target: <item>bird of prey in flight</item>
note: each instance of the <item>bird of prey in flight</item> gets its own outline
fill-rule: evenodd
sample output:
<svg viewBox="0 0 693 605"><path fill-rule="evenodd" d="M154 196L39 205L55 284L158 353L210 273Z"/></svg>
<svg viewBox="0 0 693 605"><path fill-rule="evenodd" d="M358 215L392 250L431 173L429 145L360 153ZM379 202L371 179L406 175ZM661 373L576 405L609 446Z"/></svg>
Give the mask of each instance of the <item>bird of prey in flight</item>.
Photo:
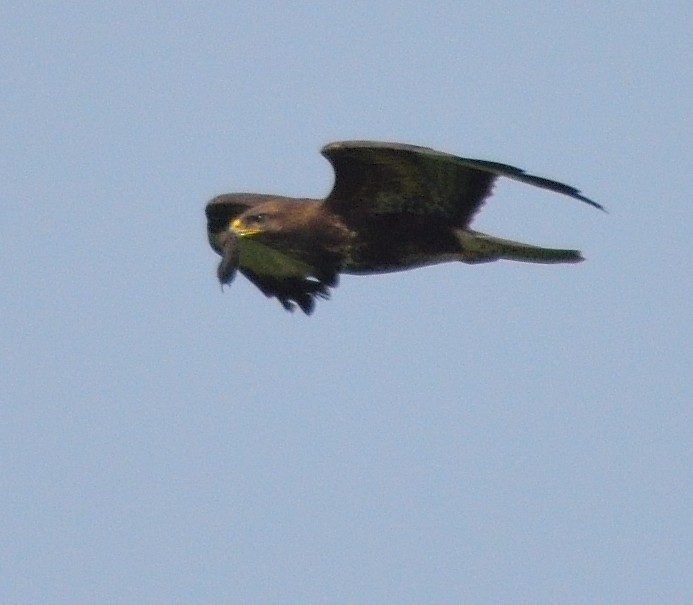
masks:
<svg viewBox="0 0 693 605"><path fill-rule="evenodd" d="M313 311L316 298L329 298L329 288L337 285L338 274L373 274L397 271L452 261L474 264L503 259L539 263L572 263L584 260L578 250L545 248L491 236L469 228L474 216L488 196L497 177L506 177L567 196L603 210L602 206L583 196L573 187L553 180L531 175L520 169L500 163L459 157L428 148L404 144L364 141L347 141L327 144L321 151L334 167L335 181L332 191L324 200L246 193L223 194L213 198L206 206L209 242L221 258L216 274L222 285L231 283L238 269L268 297L276 297L286 310L292 310L298 305L306 315Z"/></svg>

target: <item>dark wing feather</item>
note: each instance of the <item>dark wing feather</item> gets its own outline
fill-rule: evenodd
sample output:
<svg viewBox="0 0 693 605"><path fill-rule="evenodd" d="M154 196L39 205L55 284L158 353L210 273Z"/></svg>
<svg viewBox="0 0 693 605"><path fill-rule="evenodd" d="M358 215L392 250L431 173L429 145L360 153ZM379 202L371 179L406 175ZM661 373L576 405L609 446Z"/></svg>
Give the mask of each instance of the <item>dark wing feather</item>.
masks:
<svg viewBox="0 0 693 605"><path fill-rule="evenodd" d="M335 172L335 184L325 203L326 209L338 214L349 224L365 221L373 214L403 213L434 216L448 220L460 227L466 227L487 196L496 177L504 176L572 197L601 209L601 206L581 195L577 189L555 181L527 174L520 169L499 163L463 158L419 146L365 141L349 141L327 144L321 152L333 165Z"/></svg>
<svg viewBox="0 0 693 605"><path fill-rule="evenodd" d="M330 284L309 278L293 277L276 278L268 275L261 275L245 268L240 268L241 273L268 297L276 297L285 309L289 311L294 311L297 304L305 314L310 315L314 309L316 298L330 299L329 286L334 286L337 282L336 275Z"/></svg>

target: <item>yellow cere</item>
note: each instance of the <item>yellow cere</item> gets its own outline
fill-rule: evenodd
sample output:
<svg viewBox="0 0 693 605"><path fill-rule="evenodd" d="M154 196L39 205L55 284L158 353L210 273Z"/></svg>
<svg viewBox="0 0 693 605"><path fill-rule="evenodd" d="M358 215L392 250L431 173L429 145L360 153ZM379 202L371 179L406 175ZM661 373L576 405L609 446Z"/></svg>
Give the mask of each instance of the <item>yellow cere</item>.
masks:
<svg viewBox="0 0 693 605"><path fill-rule="evenodd" d="M234 231L238 236L242 237L246 236L253 235L260 232L260 229L253 227L249 228L242 225L240 218L236 218L230 222L230 229Z"/></svg>

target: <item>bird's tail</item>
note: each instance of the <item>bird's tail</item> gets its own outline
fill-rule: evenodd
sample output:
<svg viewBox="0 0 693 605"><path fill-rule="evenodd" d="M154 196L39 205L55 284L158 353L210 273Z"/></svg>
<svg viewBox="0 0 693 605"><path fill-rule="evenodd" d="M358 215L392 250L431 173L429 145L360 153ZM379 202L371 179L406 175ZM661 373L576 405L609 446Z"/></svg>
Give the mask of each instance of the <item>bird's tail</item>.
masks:
<svg viewBox="0 0 693 605"><path fill-rule="evenodd" d="M502 259L538 263L575 263L584 260L580 252L576 250L558 249L545 248L495 237L479 232L468 230L458 230L457 236L462 248L463 262L474 263L489 262Z"/></svg>

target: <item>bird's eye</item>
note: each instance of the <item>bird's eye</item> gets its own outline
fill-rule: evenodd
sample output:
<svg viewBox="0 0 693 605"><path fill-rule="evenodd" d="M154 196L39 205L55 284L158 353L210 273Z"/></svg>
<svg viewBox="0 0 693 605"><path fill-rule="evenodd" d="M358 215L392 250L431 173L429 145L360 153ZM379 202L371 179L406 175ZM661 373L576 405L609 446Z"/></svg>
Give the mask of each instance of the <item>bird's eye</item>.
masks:
<svg viewBox="0 0 693 605"><path fill-rule="evenodd" d="M254 215L249 215L245 221L249 224L259 225L265 222L266 216L265 214L252 214Z"/></svg>

